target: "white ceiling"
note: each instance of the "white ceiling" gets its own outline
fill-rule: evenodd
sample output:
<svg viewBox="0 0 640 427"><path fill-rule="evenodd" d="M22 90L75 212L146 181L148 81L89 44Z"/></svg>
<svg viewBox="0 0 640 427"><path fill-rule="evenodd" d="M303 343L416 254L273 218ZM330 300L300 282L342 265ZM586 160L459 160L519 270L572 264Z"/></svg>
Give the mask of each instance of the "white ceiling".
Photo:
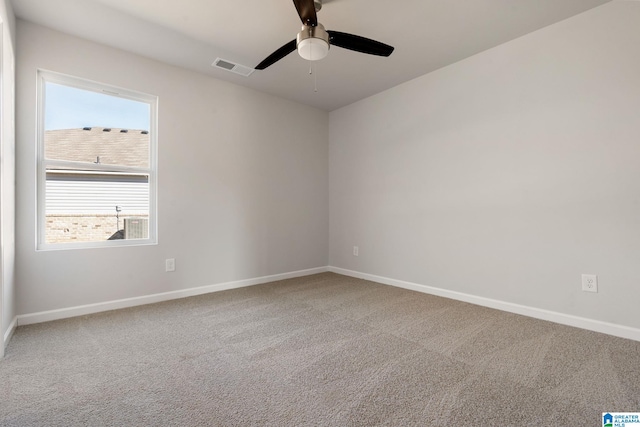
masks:
<svg viewBox="0 0 640 427"><path fill-rule="evenodd" d="M610 1L603 0L326 0L317 18L326 28L368 37L394 46L396 51L388 58L371 56L334 47L327 58L315 63L318 92L314 92L314 78L309 75L309 63L294 53L263 71L255 71L249 78L211 67L217 56L252 68L273 51L295 37L301 25L292 0L12 0L15 13L20 18L77 36L126 50L329 111L351 103L513 39Z"/></svg>

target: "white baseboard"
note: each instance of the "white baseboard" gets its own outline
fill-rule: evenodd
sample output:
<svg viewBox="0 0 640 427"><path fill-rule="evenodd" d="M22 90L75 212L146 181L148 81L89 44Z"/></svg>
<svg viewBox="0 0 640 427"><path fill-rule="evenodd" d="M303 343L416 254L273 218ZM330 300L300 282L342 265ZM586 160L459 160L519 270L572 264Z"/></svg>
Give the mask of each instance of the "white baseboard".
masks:
<svg viewBox="0 0 640 427"><path fill-rule="evenodd" d="M50 321L96 313L106 311L132 307L188 297L227 290L262 284L275 281L311 275L328 271L328 267L320 267L311 269L285 273L211 285L143 296L104 302L35 313L21 315L17 316L17 325L25 325Z"/></svg>
<svg viewBox="0 0 640 427"><path fill-rule="evenodd" d="M522 305L472 295L414 283L368 274L336 267L329 266L328 271L352 277L359 278L383 284L448 298L530 317L602 333L633 340L640 341L640 329L600 321Z"/></svg>
<svg viewBox="0 0 640 427"><path fill-rule="evenodd" d="M274 275L217 284L119 300L22 315L16 316L4 336L4 345L6 346L17 326L38 323L142 305L250 286L330 271L335 273L397 287L457 300L548 321L638 341L640 341L640 329L600 321L551 311L463 293L369 274L341 268L329 266Z"/></svg>
<svg viewBox="0 0 640 427"><path fill-rule="evenodd" d="M14 333L18 323L18 318L16 315L12 321L9 326L9 327L5 333L3 339L3 344L5 348L8 344L10 340Z"/></svg>

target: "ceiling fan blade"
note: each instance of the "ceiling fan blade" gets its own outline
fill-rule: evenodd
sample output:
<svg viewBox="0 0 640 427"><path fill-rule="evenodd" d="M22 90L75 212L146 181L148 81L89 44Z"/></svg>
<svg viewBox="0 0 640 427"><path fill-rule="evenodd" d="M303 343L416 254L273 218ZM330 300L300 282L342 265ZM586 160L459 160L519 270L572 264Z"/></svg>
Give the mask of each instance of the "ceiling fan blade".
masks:
<svg viewBox="0 0 640 427"><path fill-rule="evenodd" d="M385 44L374 40L351 34L335 31L328 31L330 38L330 44L347 49L367 54L382 56L387 57L394 51L394 47Z"/></svg>
<svg viewBox="0 0 640 427"><path fill-rule="evenodd" d="M296 50L296 40L294 39L281 47L270 55L254 68L257 70L263 70L276 62L280 60L292 52Z"/></svg>
<svg viewBox="0 0 640 427"><path fill-rule="evenodd" d="M317 18L314 0L293 0L299 16L303 24L314 27L317 26Z"/></svg>

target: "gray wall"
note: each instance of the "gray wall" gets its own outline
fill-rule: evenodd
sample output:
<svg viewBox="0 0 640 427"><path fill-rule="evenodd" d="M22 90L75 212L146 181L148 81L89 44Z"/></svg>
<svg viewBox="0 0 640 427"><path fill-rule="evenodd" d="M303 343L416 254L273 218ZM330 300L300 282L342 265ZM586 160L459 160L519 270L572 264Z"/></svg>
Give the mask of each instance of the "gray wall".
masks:
<svg viewBox="0 0 640 427"><path fill-rule="evenodd" d="M326 266L328 261L328 113L188 71L56 32L18 20L18 90L17 154L18 176L17 233L18 314L26 314L147 295ZM159 96L158 245L78 250L36 251L35 209L36 71L39 67ZM175 258L177 271L164 273L165 258Z"/></svg>
<svg viewBox="0 0 640 427"><path fill-rule="evenodd" d="M640 143L640 55L640 1L616 1L424 76L330 114L19 21L18 200L17 242L18 315L331 265L340 268L587 319L640 328L637 306L640 276ZM158 246L35 252L35 70L39 67L160 95L159 242ZM580 292L580 273L595 273L601 281L599 294ZM164 258L176 257L177 272L164 274ZM360 256L352 256L352 246L360 246Z"/></svg>
<svg viewBox="0 0 640 427"><path fill-rule="evenodd" d="M0 193L1 197L0 210L0 339L7 344L11 327L16 315L15 304L15 224L15 155L14 88L15 84L14 63L15 19L9 2L5 0L0 0L0 20L2 24L2 55L0 67L2 75L2 87L0 91L2 95L2 105L0 123L1 132L0 139ZM0 357L4 354L4 345L0 343Z"/></svg>
<svg viewBox="0 0 640 427"><path fill-rule="evenodd" d="M639 328L640 274L640 128L640 1L615 1L330 113L330 266L594 320ZM581 292L581 272L599 275L599 294ZM353 245L359 245L359 257L352 256Z"/></svg>

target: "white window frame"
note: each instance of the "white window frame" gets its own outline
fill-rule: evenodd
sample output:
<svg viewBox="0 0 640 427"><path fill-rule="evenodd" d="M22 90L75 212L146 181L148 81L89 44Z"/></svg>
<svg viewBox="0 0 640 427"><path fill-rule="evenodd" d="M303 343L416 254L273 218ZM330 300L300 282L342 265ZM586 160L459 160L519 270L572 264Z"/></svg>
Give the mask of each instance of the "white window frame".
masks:
<svg viewBox="0 0 640 427"><path fill-rule="evenodd" d="M44 70L38 70L37 111L37 184L36 223L37 231L36 250L51 250L74 249L150 245L157 244L157 125L158 96L151 95L102 83ZM145 239L125 239L88 242L46 243L46 173L47 167L63 166L72 166L77 163L60 160L46 160L45 155L45 109L46 83L53 83L123 98L149 104L150 108L149 153L149 167L145 168L113 165L95 164L90 165L90 170L101 172L136 173L149 174L149 237ZM88 164L82 163L83 169L87 169Z"/></svg>

